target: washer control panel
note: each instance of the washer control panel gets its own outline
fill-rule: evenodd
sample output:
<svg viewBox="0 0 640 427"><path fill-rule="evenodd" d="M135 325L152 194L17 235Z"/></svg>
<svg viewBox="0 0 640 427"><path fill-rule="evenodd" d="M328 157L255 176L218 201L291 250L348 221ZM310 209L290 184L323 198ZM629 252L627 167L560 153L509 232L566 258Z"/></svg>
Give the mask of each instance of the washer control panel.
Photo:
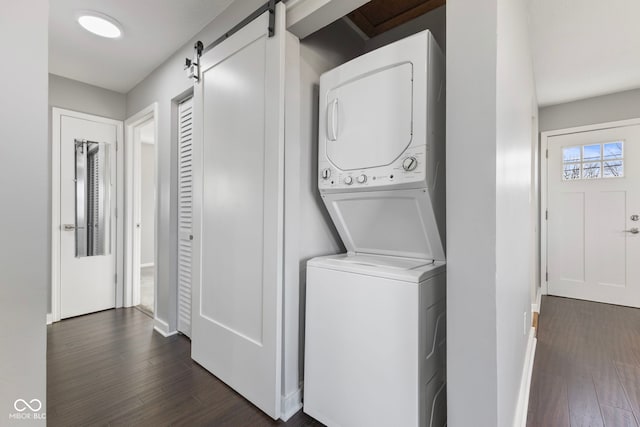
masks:
<svg viewBox="0 0 640 427"><path fill-rule="evenodd" d="M319 171L318 186L320 191L341 190L356 190L363 187L380 187L404 184L413 184L426 185L426 163L427 155L426 146L409 147L398 159L396 159L391 165L373 168L344 171L337 168L326 159L319 161Z"/></svg>

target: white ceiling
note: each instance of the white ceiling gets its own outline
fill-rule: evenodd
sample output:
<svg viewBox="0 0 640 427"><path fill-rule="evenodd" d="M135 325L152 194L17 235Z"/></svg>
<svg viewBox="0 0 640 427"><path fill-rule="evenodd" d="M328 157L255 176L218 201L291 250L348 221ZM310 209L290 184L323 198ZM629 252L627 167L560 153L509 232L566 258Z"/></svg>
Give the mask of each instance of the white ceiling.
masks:
<svg viewBox="0 0 640 427"><path fill-rule="evenodd" d="M55 0L50 2L49 71L54 74L123 93L130 90L234 1L233 0ZM636 24L640 13L640 0L531 0L533 61L540 106L556 104L640 87L640 25ZM94 10L111 16L122 24L124 35L119 39L104 39L83 30L75 20L77 10Z"/></svg>
<svg viewBox="0 0 640 427"><path fill-rule="evenodd" d="M123 93L131 89L231 4L233 0L52 0L50 4L49 43L49 72L54 74ZM78 10L94 10L115 18L123 26L123 36L118 39L105 39L85 31L76 21L75 15Z"/></svg>
<svg viewBox="0 0 640 427"><path fill-rule="evenodd" d="M534 67L539 102L541 106L561 103L640 87L640 26L638 22L640 15L640 0L530 0L532 16L532 43Z"/></svg>

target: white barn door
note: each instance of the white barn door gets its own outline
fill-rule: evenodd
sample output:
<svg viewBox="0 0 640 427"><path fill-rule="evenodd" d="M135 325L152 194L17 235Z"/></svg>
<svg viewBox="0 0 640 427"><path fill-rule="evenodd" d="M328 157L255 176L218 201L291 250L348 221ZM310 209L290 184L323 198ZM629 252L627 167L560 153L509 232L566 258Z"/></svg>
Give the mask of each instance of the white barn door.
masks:
<svg viewBox="0 0 640 427"><path fill-rule="evenodd" d="M282 318L284 122L284 75L285 7L277 4L275 36L268 37L268 11L225 41L202 56L200 81L194 88L194 243L193 276L192 358L276 420L280 415Z"/></svg>
<svg viewBox="0 0 640 427"><path fill-rule="evenodd" d="M193 218L193 198L192 194L193 174L192 166L193 158L193 99L191 98L182 102L178 107L178 172L179 176L178 185L178 258L178 317L177 330L191 338L192 284L192 246L193 232L192 228Z"/></svg>

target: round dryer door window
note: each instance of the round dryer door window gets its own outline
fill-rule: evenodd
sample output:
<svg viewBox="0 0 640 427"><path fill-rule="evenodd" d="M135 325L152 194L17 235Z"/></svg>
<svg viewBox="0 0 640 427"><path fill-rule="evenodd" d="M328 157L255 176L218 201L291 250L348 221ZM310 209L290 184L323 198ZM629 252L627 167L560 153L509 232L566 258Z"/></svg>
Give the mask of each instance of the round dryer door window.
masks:
<svg viewBox="0 0 640 427"><path fill-rule="evenodd" d="M327 157L338 169L347 170L370 168L389 165L399 158L412 142L413 87L413 65L407 61L399 64L362 74L328 91L327 96L326 136L325 140Z"/></svg>

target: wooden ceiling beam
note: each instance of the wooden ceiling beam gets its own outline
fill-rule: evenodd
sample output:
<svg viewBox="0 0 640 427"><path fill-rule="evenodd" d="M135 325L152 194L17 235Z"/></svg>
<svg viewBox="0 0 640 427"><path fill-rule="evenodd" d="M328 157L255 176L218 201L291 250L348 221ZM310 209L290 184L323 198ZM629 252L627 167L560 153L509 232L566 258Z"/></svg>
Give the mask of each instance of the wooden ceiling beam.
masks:
<svg viewBox="0 0 640 427"><path fill-rule="evenodd" d="M379 24L375 25L368 19L366 14L362 7L350 13L348 16L367 36L374 37L411 20L441 6L445 5L446 0L425 0L425 1L402 13L395 16L390 16ZM394 1L392 0L375 0L365 5L369 9L377 7L375 3L381 4L385 1Z"/></svg>

